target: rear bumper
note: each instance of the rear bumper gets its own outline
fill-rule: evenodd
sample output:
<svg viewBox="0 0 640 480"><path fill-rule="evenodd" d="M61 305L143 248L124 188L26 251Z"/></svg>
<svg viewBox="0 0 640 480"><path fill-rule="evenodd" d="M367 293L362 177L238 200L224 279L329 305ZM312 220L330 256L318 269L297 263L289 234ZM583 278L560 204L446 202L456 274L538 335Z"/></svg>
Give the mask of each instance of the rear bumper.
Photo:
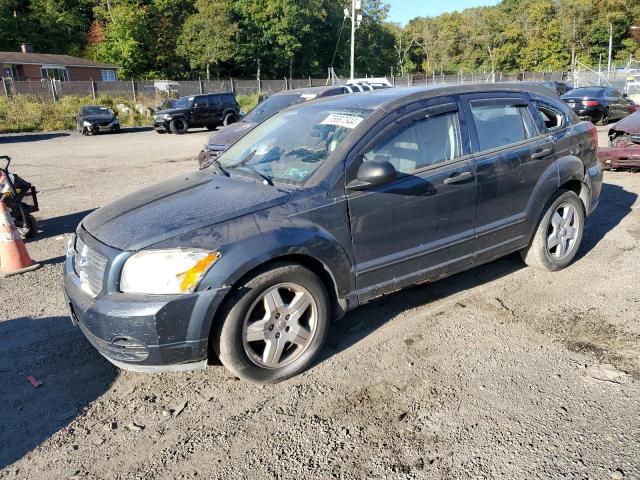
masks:
<svg viewBox="0 0 640 480"><path fill-rule="evenodd" d="M584 180L588 183L589 191L589 198L586 215L591 215L597 207L599 203L603 179L603 172L599 163L597 162L587 169L587 174Z"/></svg>
<svg viewBox="0 0 640 480"><path fill-rule="evenodd" d="M631 146L616 148L602 148L598 149L598 159L603 167L604 169L623 168L640 168L640 145L636 146Z"/></svg>
<svg viewBox="0 0 640 480"><path fill-rule="evenodd" d="M228 287L183 295L149 295L127 294L115 291L102 293L94 299L81 289L79 277L74 272L71 256L65 261L64 274L64 293L73 324L79 327L91 344L106 358L120 368L146 372L171 371L197 369L206 364L208 353L208 337L213 318L227 291Z"/></svg>
<svg viewBox="0 0 640 480"><path fill-rule="evenodd" d="M583 120L588 120L594 123L600 121L604 116L604 111L595 109L585 108L587 109L574 109L574 111L578 117L579 117Z"/></svg>

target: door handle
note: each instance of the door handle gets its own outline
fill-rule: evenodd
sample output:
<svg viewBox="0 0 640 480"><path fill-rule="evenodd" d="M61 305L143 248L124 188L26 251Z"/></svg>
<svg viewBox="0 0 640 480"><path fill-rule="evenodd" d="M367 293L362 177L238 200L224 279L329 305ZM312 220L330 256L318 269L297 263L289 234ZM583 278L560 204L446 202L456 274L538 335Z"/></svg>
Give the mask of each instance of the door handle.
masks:
<svg viewBox="0 0 640 480"><path fill-rule="evenodd" d="M474 177L473 173L469 171L464 171L466 172L455 173L453 174L449 177L445 179L443 183L446 184L452 184L461 183L468 180L473 178Z"/></svg>
<svg viewBox="0 0 640 480"><path fill-rule="evenodd" d="M531 154L531 158L534 159L538 159L543 158L549 155L553 152L553 148L548 148L544 149L541 149Z"/></svg>

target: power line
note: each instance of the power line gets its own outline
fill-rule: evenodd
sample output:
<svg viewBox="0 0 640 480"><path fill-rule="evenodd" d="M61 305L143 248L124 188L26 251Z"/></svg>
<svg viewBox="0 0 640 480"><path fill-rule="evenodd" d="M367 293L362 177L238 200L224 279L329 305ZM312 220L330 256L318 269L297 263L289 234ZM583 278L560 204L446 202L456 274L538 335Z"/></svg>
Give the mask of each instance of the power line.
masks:
<svg viewBox="0 0 640 480"><path fill-rule="evenodd" d="M347 16L343 17L343 21L340 29L338 38L330 66L333 67L335 58L337 53L337 51L341 37L345 22L346 22L346 17Z"/></svg>

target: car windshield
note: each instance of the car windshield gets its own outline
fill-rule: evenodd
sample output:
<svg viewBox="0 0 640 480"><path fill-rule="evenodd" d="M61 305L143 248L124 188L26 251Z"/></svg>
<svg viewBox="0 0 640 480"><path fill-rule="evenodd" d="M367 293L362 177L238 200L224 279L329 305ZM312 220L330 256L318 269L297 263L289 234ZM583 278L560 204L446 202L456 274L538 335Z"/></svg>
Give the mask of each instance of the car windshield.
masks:
<svg viewBox="0 0 640 480"><path fill-rule="evenodd" d="M243 121L254 123L260 123L274 114L287 107L304 101L307 99L298 94L292 95L275 95L266 99L253 108L243 119Z"/></svg>
<svg viewBox="0 0 640 480"><path fill-rule="evenodd" d="M274 180L297 184L304 182L326 159L340 144L348 134L352 130L365 118L370 114L372 110L334 107L310 104L300 106L294 109L281 112L270 118L246 135L219 157L219 164L226 169L251 170Z"/></svg>
<svg viewBox="0 0 640 480"><path fill-rule="evenodd" d="M113 111L107 107L101 106L86 106L88 107L84 107L84 110L85 114L94 115L113 115Z"/></svg>
<svg viewBox="0 0 640 480"><path fill-rule="evenodd" d="M173 108L179 109L184 108L191 108L191 107L193 103L194 97L181 97L175 101L175 104Z"/></svg>
<svg viewBox="0 0 640 480"><path fill-rule="evenodd" d="M597 88L583 87L581 88L577 88L572 90L565 95L575 97L602 97L604 93L605 89L603 88Z"/></svg>
<svg viewBox="0 0 640 480"><path fill-rule="evenodd" d="M175 107L176 103L176 100L165 100L162 105L161 108L162 109L172 109L177 107Z"/></svg>

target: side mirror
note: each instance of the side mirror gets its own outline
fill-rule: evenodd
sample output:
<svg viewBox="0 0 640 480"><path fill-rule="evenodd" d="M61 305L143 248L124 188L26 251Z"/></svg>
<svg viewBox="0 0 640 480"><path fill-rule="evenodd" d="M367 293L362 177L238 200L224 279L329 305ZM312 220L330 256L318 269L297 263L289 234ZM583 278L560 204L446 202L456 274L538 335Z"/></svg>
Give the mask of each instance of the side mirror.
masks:
<svg viewBox="0 0 640 480"><path fill-rule="evenodd" d="M623 93L622 96L626 99L629 97L627 93Z"/></svg>
<svg viewBox="0 0 640 480"><path fill-rule="evenodd" d="M362 163L358 170L356 179L352 181L347 185L347 189L355 191L368 189L368 187L380 185L396 180L397 172L394 166L390 163L386 161L368 160Z"/></svg>

